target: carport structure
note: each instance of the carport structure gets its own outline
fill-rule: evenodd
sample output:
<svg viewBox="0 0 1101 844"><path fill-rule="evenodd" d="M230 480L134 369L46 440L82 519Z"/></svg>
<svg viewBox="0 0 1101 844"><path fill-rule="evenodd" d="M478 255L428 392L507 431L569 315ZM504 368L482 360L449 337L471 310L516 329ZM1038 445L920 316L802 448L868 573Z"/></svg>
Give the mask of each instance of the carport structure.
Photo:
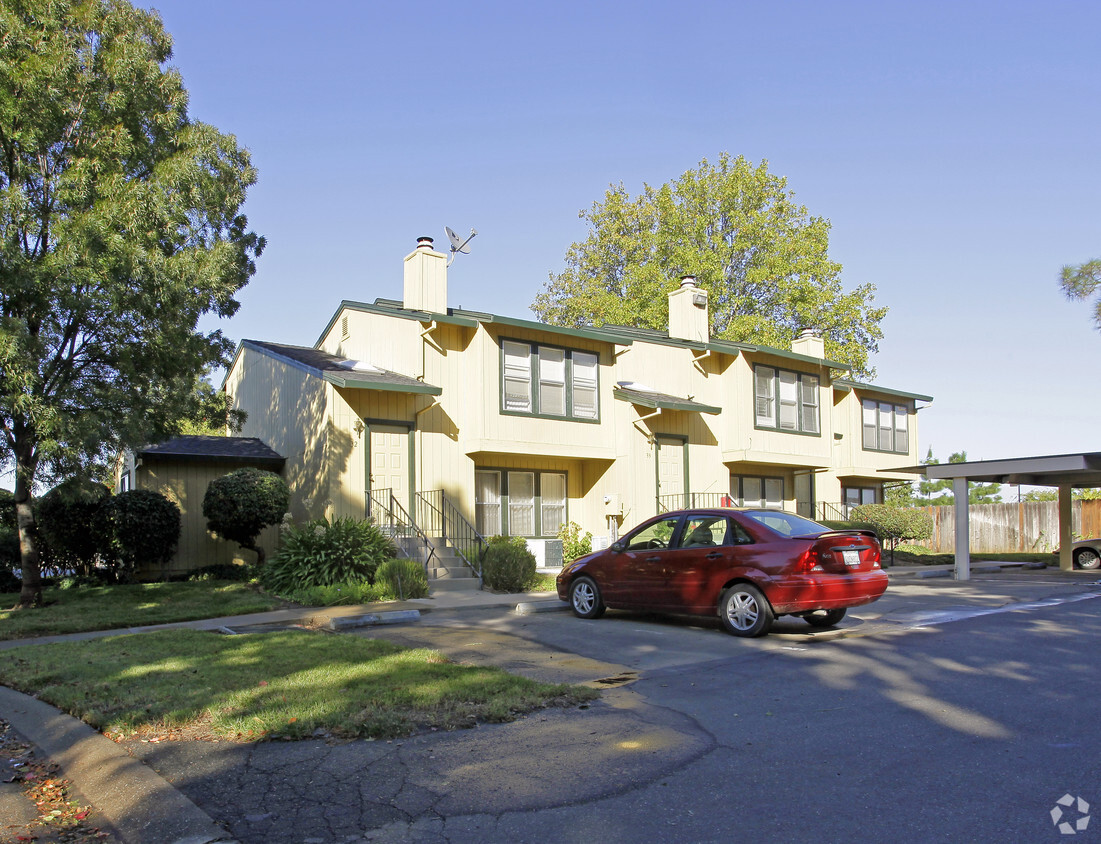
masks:
<svg viewBox="0 0 1101 844"><path fill-rule="evenodd" d="M926 465L888 470L895 472L910 472L924 475L931 480L952 479L955 502L955 577L960 580L970 579L968 482L975 482L1058 487L1060 569L1072 570L1072 489L1101 486L1101 452L1093 452L956 463Z"/></svg>

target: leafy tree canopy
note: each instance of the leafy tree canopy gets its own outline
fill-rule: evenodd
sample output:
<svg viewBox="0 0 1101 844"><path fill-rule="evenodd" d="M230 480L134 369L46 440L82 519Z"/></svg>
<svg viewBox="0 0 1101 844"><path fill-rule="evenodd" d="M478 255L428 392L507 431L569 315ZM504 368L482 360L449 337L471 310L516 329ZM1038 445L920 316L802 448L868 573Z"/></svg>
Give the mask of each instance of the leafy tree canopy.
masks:
<svg viewBox="0 0 1101 844"><path fill-rule="evenodd" d="M1101 259L1094 259L1079 265L1069 265L1062 268L1060 283L1063 291L1068 298L1074 300L1085 300L1096 291L1101 291ZM1101 329L1101 295L1094 304L1094 321L1100 331Z"/></svg>
<svg viewBox="0 0 1101 844"><path fill-rule="evenodd" d="M1053 501L1058 500L1058 490L1053 488L1043 488L1045 489L1031 490L1025 493L1020 497L1025 501ZM1072 500L1096 500L1101 499L1101 488L1076 488L1071 490Z"/></svg>
<svg viewBox="0 0 1101 844"><path fill-rule="evenodd" d="M868 283L846 293L840 282L841 266L827 255L830 224L826 218L811 216L788 189L786 179L770 174L764 160L759 165L722 153L714 166L705 160L673 182L654 189L647 184L639 197L631 198L622 184L610 187L603 200L579 214L591 227L587 239L568 248L565 271L552 275L531 307L542 320L557 325L578 327L620 324L661 330L668 326L668 295L686 274L694 276L709 293L711 337L787 348L804 329L813 329L824 338L827 357L846 363L857 377L874 377L868 355L877 351L886 307L873 307L875 287Z"/></svg>
<svg viewBox="0 0 1101 844"><path fill-rule="evenodd" d="M4 462L15 469L15 494L24 568L23 605L35 602L41 593L29 497L40 477L61 477L103 462L125 445L162 440L177 432L188 411L195 378L206 369L226 364L232 344L218 331L198 332L197 323L203 314L232 315L239 306L234 294L247 283L264 244L239 211L256 176L248 155L231 136L187 116L187 95L178 72L169 66L171 42L157 13L134 8L123 0L0 0L0 425Z"/></svg>

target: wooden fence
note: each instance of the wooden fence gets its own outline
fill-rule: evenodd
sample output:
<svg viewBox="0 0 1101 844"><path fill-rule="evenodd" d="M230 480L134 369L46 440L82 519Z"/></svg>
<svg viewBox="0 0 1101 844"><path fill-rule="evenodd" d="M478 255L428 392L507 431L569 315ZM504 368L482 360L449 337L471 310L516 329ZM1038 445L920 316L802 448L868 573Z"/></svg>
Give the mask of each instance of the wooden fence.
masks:
<svg viewBox="0 0 1101 844"><path fill-rule="evenodd" d="M1016 503L973 505L969 507L970 549L972 553L1047 552L1056 550L1059 543L1058 503L1054 501L1027 501ZM933 518L933 534L930 539L914 543L928 547L938 553L954 553L955 509L950 505L921 508ZM1101 536L1101 500L1072 501L1072 531L1075 538Z"/></svg>

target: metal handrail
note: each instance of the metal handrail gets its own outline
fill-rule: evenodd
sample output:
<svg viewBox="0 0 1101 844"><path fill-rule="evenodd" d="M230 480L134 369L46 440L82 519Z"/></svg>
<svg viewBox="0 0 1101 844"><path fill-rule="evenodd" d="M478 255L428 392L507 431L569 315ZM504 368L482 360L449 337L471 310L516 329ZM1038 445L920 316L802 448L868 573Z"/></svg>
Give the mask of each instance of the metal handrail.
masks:
<svg viewBox="0 0 1101 844"><path fill-rule="evenodd" d="M701 493L680 493L657 496L658 513L673 510L699 508L715 508L732 506L732 499L728 493L714 492L705 492Z"/></svg>
<svg viewBox="0 0 1101 844"><path fill-rule="evenodd" d="M393 539L414 540L414 548L419 548L420 552L418 556L427 576L430 562L435 555L435 548L428 537L393 494L391 489L367 490L366 503L366 517ZM394 541L399 554L410 559L417 559L411 554L407 542Z"/></svg>
<svg viewBox="0 0 1101 844"><path fill-rule="evenodd" d="M480 589L483 584L483 575L481 562L484 550L488 548L488 543L447 496L442 489L417 493L416 500L417 522L431 535L438 536L450 543L459 556L478 578Z"/></svg>

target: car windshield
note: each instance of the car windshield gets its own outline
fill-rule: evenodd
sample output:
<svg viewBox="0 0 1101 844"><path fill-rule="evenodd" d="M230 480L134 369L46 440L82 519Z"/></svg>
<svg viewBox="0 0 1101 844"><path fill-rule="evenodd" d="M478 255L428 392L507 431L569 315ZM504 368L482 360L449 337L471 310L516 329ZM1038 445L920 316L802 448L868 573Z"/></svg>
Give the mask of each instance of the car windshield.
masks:
<svg viewBox="0 0 1101 844"><path fill-rule="evenodd" d="M766 510L758 510L756 511L743 511L743 515L784 536L804 536L820 534L829 530L829 528L805 518L784 511Z"/></svg>

